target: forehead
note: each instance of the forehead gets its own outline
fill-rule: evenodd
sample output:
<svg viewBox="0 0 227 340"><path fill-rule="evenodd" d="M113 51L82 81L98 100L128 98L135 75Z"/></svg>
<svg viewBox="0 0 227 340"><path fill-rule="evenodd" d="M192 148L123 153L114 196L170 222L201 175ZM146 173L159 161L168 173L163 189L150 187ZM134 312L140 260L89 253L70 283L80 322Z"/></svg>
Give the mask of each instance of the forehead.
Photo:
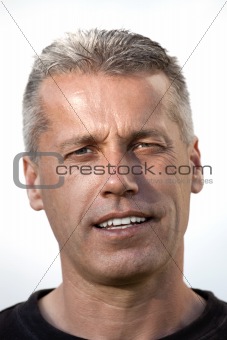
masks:
<svg viewBox="0 0 227 340"><path fill-rule="evenodd" d="M163 72L157 72L153 74L140 73L129 75L108 75L99 73L97 74L78 74L73 72L66 74L58 74L45 78L41 85L40 90L41 98L46 102L50 103L51 101L60 102L63 98L67 99L66 95L79 94L89 95L91 100L93 99L92 93L95 89L96 94L102 95L104 96L111 88L113 96L117 91L119 96L126 96L143 92L143 100L147 96L154 99L157 95L163 95L168 88L170 84L169 80Z"/></svg>
<svg viewBox="0 0 227 340"><path fill-rule="evenodd" d="M136 130L152 124L162 129L166 129L167 119L169 125L171 121L167 118L163 108L166 94L170 85L168 78L161 72L155 74L119 75L110 76L101 74L80 75L73 73L61 75L55 75L53 79L49 77L43 81L40 90L40 96L44 111L55 130L56 136L62 134L63 127L67 130L68 134L73 134L76 130L82 132L88 130L91 134L98 131L101 134L108 134L110 130L122 136L130 130Z"/></svg>

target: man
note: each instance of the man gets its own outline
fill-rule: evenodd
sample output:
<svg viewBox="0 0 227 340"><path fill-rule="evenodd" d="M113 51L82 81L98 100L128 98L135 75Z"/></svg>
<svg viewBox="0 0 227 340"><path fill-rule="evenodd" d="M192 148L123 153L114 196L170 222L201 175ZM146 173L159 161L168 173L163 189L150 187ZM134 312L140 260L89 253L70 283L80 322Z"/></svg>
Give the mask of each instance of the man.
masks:
<svg viewBox="0 0 227 340"><path fill-rule="evenodd" d="M227 339L227 305L209 292L191 289L183 282L183 239L188 223L190 194L200 192L202 188L202 171L198 139L194 135L188 94L185 82L175 58L168 56L160 45L143 36L123 30L91 30L86 32L72 33L48 46L36 60L25 91L24 100L24 134L26 149L29 153L24 159L24 167L29 200L32 208L38 211L44 209L59 245L62 266L63 282L57 289L35 292L27 302L19 304L2 312L0 318L0 339L104 339L111 340L132 339L136 340L167 339ZM59 185L59 174L63 180Z"/></svg>

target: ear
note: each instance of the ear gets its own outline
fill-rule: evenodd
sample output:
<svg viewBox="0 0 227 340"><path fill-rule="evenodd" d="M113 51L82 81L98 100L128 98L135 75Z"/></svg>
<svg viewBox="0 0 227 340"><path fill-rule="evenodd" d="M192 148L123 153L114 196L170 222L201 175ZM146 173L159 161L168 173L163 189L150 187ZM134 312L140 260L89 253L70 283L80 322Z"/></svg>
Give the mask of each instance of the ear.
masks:
<svg viewBox="0 0 227 340"><path fill-rule="evenodd" d="M37 187L35 186L40 184L40 179L38 169L38 165L33 162L29 157L24 157L23 159L24 173L26 181L26 184L30 186L34 186L34 188L29 188L28 187L27 192L31 207L35 210L38 211L43 209L43 203L41 195L41 189L35 188Z"/></svg>
<svg viewBox="0 0 227 340"><path fill-rule="evenodd" d="M190 162L192 173L191 192L194 193L198 193L202 190L203 186L203 177L200 152L198 145L198 139L199 138L195 137L192 144L191 143L190 152Z"/></svg>

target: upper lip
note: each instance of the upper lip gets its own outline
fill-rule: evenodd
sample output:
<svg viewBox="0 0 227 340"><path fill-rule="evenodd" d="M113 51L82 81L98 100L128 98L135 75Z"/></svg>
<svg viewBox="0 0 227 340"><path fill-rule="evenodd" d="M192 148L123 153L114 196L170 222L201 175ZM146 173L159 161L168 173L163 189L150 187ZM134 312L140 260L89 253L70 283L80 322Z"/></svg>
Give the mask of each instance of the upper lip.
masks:
<svg viewBox="0 0 227 340"><path fill-rule="evenodd" d="M95 221L94 225L98 225L107 221L111 219L120 218L118 219L122 218L134 216L137 217L151 218L152 216L145 213L131 210L130 211L120 212L114 212L107 214L104 216Z"/></svg>

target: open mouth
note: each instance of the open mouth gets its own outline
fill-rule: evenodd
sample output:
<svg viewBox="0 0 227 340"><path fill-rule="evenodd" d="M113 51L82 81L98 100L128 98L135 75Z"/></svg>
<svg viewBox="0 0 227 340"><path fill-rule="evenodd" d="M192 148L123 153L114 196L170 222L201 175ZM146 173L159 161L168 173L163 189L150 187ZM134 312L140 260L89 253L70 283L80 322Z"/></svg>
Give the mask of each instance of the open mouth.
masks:
<svg viewBox="0 0 227 340"><path fill-rule="evenodd" d="M118 218L110 219L102 223L95 225L96 228L106 229L110 230L119 229L126 229L141 224L150 220L151 220L151 218L139 217L134 216L130 216L128 217L122 218Z"/></svg>

